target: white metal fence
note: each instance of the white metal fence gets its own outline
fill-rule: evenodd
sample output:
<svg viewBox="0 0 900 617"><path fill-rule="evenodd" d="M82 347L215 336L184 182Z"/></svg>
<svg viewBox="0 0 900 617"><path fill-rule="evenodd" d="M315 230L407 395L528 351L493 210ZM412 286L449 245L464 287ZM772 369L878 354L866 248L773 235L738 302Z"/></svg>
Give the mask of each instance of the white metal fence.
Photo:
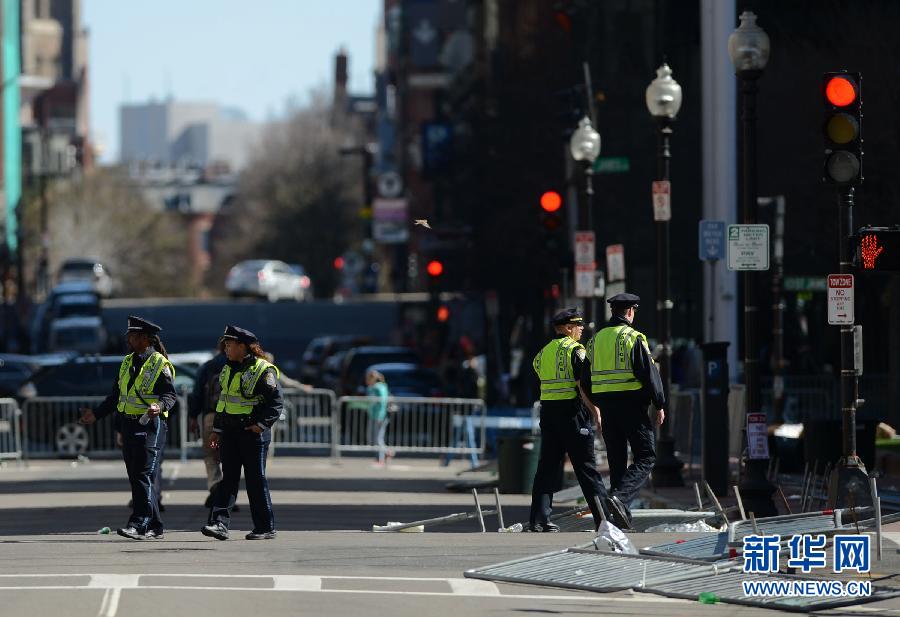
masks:
<svg viewBox="0 0 900 617"><path fill-rule="evenodd" d="M22 459L21 422L21 412L15 399L0 399L0 460L5 459Z"/></svg>
<svg viewBox="0 0 900 617"><path fill-rule="evenodd" d="M483 454L485 445L485 425L486 407L484 401L477 399L388 397L388 422L385 437L386 447L396 452L454 454ZM337 402L333 416L334 456L344 452L376 452L379 448L372 438L372 420L369 409L379 400L375 397L341 397Z"/></svg>
<svg viewBox="0 0 900 617"><path fill-rule="evenodd" d="M333 412L337 400L333 391L324 389L302 390L283 390L284 410L281 420L273 428L273 442L278 448L323 449L334 450L336 434L333 429Z"/></svg>

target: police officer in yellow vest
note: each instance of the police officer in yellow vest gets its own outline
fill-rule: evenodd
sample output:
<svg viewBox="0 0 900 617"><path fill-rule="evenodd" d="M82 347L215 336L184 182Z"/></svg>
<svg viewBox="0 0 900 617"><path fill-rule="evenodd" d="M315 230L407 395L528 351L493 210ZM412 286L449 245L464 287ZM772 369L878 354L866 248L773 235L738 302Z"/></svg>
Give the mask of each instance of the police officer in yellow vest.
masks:
<svg viewBox="0 0 900 617"><path fill-rule="evenodd" d="M592 370L581 377L584 390L590 390L590 400L599 408L602 418L602 429L610 470L610 509L624 509L630 525L630 513L627 508L648 477L655 462L654 429L648 413L648 405L653 404L656 425L664 422L666 399L658 369L649 351L646 336L631 326L641 298L633 294L621 293L606 300L611 306L612 316L607 326L601 329L587 345ZM629 444L632 452L633 463L627 467Z"/></svg>
<svg viewBox="0 0 900 617"><path fill-rule="evenodd" d="M235 503L239 487L242 466L254 529L244 537L249 540L273 539L276 534L274 517L269 490L265 474L266 456L271 440L271 428L281 415L283 408L282 392L278 382L279 370L267 360L256 336L246 329L229 325L224 332L226 363L219 375L221 388L209 445L220 450L223 477L216 487L210 511L208 524L200 530L204 535L221 540L229 539L230 512Z"/></svg>
<svg viewBox="0 0 900 617"><path fill-rule="evenodd" d="M117 428L121 432L123 444L122 450L132 491L132 514L126 526L117 530L118 535L137 540L162 538L164 533L163 523L160 517L158 483L154 483L166 441L168 413L177 403L174 381L175 372L158 334L162 330L159 326L136 316L129 316L126 337L130 352L123 360L111 394L94 410L83 408L79 423L90 424L117 411Z"/></svg>
<svg viewBox="0 0 900 617"><path fill-rule="evenodd" d="M585 348L579 343L584 327L583 315L576 309L566 309L556 314L552 322L558 336L548 343L534 358L533 367L540 381L540 416L541 438L540 455L533 485L531 510L528 530L536 532L557 532L560 527L550 522L553 492L559 490L565 456L568 455L597 527L602 520L600 510L608 517L606 488L596 467L594 448L595 425L600 426L600 414L587 398L579 384L579 378L588 364Z"/></svg>

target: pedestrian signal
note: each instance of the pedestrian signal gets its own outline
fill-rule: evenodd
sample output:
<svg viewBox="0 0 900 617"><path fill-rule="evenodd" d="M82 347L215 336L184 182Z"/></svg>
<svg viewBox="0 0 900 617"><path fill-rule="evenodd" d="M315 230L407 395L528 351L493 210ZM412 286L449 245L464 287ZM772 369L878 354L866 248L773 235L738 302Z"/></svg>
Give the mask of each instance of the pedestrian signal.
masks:
<svg viewBox="0 0 900 617"><path fill-rule="evenodd" d="M857 236L857 263L860 269L865 272L881 271L886 272L900 272L900 227L889 228L883 227L867 227L859 230Z"/></svg>
<svg viewBox="0 0 900 617"><path fill-rule="evenodd" d="M825 140L824 147L824 168L823 179L828 183L845 186L853 186L862 182L862 148L861 125L862 116L861 81L861 74L857 72L838 71L824 73L822 86L824 115L823 131Z"/></svg>

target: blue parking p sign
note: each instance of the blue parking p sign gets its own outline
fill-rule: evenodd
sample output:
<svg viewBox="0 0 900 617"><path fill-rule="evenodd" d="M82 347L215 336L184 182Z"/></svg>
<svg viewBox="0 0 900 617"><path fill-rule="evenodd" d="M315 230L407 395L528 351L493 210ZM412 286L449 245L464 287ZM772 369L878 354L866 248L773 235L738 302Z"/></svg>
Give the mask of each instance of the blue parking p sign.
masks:
<svg viewBox="0 0 900 617"><path fill-rule="evenodd" d="M699 259L706 261L714 261L724 259L725 255L725 222L714 220L701 220L699 223Z"/></svg>

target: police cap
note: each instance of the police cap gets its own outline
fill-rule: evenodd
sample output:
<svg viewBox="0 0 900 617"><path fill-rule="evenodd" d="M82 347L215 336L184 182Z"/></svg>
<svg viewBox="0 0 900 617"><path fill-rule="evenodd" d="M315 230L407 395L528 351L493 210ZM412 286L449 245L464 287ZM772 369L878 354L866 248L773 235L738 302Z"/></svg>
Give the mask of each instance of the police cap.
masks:
<svg viewBox="0 0 900 617"><path fill-rule="evenodd" d="M619 307L639 307L640 297L634 294L628 293L619 293L607 299L607 302L611 305Z"/></svg>
<svg viewBox="0 0 900 617"><path fill-rule="evenodd" d="M582 312L578 309L572 308L559 311L554 317L552 321L553 325L558 326L570 324L583 325L584 320Z"/></svg>
<svg viewBox="0 0 900 617"><path fill-rule="evenodd" d="M240 343L249 345L258 342L258 340L255 334L246 329L231 325L227 325L221 339L228 340L234 340Z"/></svg>
<svg viewBox="0 0 900 617"><path fill-rule="evenodd" d="M127 321L128 324L126 334L132 332L142 332L151 336L159 333L162 329L160 326L137 316L128 316Z"/></svg>

